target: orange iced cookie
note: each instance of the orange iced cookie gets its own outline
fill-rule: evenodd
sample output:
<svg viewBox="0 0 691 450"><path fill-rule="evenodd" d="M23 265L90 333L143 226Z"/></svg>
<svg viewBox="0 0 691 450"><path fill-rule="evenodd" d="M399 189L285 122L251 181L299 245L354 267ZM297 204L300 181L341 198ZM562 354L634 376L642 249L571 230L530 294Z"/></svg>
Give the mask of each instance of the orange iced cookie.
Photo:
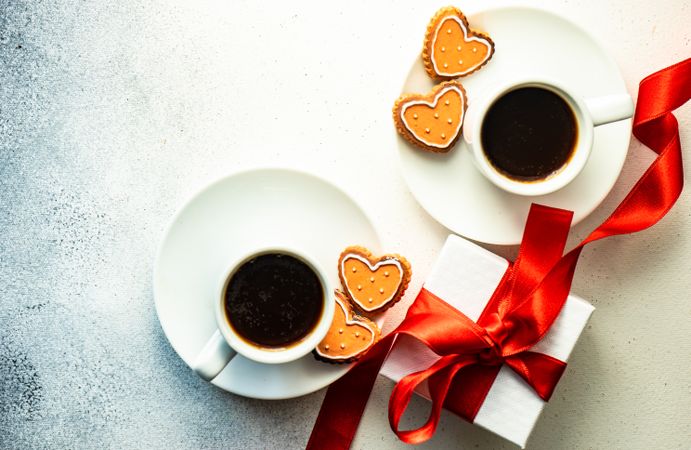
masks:
<svg viewBox="0 0 691 450"><path fill-rule="evenodd" d="M326 336L314 350L316 358L329 362L351 362L357 360L379 340L381 332L377 324L366 318L354 314L345 294L337 290L335 294L336 307L333 322Z"/></svg>
<svg viewBox="0 0 691 450"><path fill-rule="evenodd" d="M383 255L377 258L373 257L370 251L362 247L353 246L345 249L341 254L339 260L339 278L350 300L360 309L367 312L378 312L388 308L400 300L408 286L411 275L411 266L404 257L394 254Z"/></svg>
<svg viewBox="0 0 691 450"><path fill-rule="evenodd" d="M395 103L393 110L393 116L397 131L408 141L428 151L440 153L448 152L454 145L460 136L467 104L466 94L462 85L456 81L446 81L436 86L427 94L403 94Z"/></svg>
<svg viewBox="0 0 691 450"><path fill-rule="evenodd" d="M479 69L490 60L494 52L494 43L487 35L470 29L468 22L464 14L458 9L454 7L446 7L439 10L431 20L426 31L422 57L426 71L433 78L450 79L465 76Z"/></svg>

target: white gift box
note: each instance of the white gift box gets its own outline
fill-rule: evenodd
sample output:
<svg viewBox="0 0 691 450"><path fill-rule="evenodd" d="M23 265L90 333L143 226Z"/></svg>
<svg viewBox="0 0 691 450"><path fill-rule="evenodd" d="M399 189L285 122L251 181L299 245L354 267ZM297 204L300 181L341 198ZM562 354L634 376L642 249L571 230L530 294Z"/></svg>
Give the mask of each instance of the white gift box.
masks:
<svg viewBox="0 0 691 450"><path fill-rule="evenodd" d="M508 266L508 261L458 236L450 235L424 284L426 289L459 310L474 321L478 319L502 277ZM524 447L546 402L539 397L530 386L511 369L504 364L475 418L474 423ZM546 335L531 350L549 355L566 363L594 308L591 304L575 295L569 295L561 312ZM381 373L396 382L406 375L428 367L440 357L418 341L406 336L400 336L382 369ZM425 382L418 388L418 394L429 397Z"/></svg>

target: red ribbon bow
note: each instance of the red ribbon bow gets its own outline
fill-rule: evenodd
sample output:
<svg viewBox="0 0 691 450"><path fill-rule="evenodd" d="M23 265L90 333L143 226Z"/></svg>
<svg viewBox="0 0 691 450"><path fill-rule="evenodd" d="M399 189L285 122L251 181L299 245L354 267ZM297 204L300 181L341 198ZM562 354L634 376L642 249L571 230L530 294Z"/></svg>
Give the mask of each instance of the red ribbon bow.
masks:
<svg viewBox="0 0 691 450"><path fill-rule="evenodd" d="M395 387L389 403L389 418L392 427L401 440L410 443L423 442L433 436L443 405L471 421L487 394L501 365L506 364L527 381L541 398L548 400L565 367L565 363L529 350L547 332L560 311L568 295L580 252L586 244L609 236L640 231L658 222L675 203L683 188L683 170L677 121L671 112L691 98L691 58L653 74L641 81L633 128L634 135L659 155L613 213L578 246L561 257L571 218L570 212L534 205L531 209L518 258L508 269L476 324L424 288L409 310L402 324L370 350L348 373L329 388L307 446L308 449L349 449L376 377L396 335L405 334L421 341L442 357L427 370L405 376ZM416 386L428 379L433 404L429 421L417 430L400 431L398 424Z"/></svg>
<svg viewBox="0 0 691 450"><path fill-rule="evenodd" d="M417 443L430 439L436 428L443 406L472 422L491 387L502 365L506 364L525 380L544 401L549 399L566 366L564 362L547 355L530 351L552 325L569 293L568 286L561 286L558 291L545 292L551 285L541 283L551 268L561 257L567 239L572 213L567 211L533 204L518 257L507 270L476 323L432 293L423 288L409 309L405 318L391 335L405 334L418 339L442 358L427 369L406 376L395 386L389 404L389 420L394 431L404 442ZM416 387L427 379L432 403L432 410L429 420L418 430L399 431L399 422Z"/></svg>

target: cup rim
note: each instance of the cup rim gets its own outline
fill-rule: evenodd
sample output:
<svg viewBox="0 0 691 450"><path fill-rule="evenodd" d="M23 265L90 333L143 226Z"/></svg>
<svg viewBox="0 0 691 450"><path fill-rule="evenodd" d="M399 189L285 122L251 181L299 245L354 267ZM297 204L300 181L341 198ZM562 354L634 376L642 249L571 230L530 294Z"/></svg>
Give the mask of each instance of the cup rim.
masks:
<svg viewBox="0 0 691 450"><path fill-rule="evenodd" d="M485 177L497 186L511 193L526 196L532 196L545 195L556 191L564 187L576 178L586 165L592 148L593 136L593 123L584 101L577 96L571 94L570 90L556 81L541 77L526 77L499 85L483 98L480 103L470 115L472 121L470 136L464 132L464 138L472 149L476 164ZM569 106L574 114L578 128L576 145L571 157L564 166L554 173L542 179L531 181L521 181L513 179L502 173L490 163L484 150L481 137L483 121L491 106L502 96L515 90L527 87L539 87L550 91L560 96Z"/></svg>
<svg viewBox="0 0 691 450"><path fill-rule="evenodd" d="M330 300L331 285L327 274L311 255L307 254L303 251L284 246L267 246L249 251L241 257L235 259L223 273L219 283L215 304L217 327L229 346L239 354L246 358L260 363L271 364L281 364L296 360L311 352L327 334L333 319L334 311L334 302ZM307 264L315 273L320 281L323 292L322 307L322 312L316 325L312 331L295 344L284 348L264 348L253 345L237 334L230 324L225 312L225 293L227 286L235 272L246 262L251 259L268 253L280 253L292 256Z"/></svg>

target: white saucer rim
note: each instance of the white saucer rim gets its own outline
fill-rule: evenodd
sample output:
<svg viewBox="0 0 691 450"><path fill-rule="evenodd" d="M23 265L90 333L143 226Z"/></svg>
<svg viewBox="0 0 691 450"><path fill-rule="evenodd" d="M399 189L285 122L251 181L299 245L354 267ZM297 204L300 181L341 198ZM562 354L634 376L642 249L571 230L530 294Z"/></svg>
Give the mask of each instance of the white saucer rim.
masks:
<svg viewBox="0 0 691 450"><path fill-rule="evenodd" d="M544 13L555 17L568 23L579 30L596 44L601 50L609 66L619 74L623 89L628 93L625 82L621 76L621 72L613 57L606 49L600 40L574 20L543 7L520 4L512 5L495 6L476 10L468 14L469 20L474 16L482 14L521 10L523 11ZM405 141L395 129L391 133L397 138L396 147L398 166L409 191L415 199L418 204L432 219L446 228L450 231L474 242L492 245L507 246L514 246L519 245L520 241L504 239L489 240L481 240L462 234L444 220L432 214L419 197L417 191L411 188L410 176L403 166L403 160L398 149L401 141ZM620 121L628 124L627 150L617 165L617 176L610 182L605 194L597 202L593 202L592 206L574 214L571 227L575 226L595 211L609 195L620 176L627 157L631 141L631 134L633 118ZM404 83L409 77L415 63L420 63L418 55L404 79ZM464 145L461 139L451 151L460 151L460 147ZM504 194L508 196L515 195L508 193ZM469 76L477 75L477 73Z"/></svg>

